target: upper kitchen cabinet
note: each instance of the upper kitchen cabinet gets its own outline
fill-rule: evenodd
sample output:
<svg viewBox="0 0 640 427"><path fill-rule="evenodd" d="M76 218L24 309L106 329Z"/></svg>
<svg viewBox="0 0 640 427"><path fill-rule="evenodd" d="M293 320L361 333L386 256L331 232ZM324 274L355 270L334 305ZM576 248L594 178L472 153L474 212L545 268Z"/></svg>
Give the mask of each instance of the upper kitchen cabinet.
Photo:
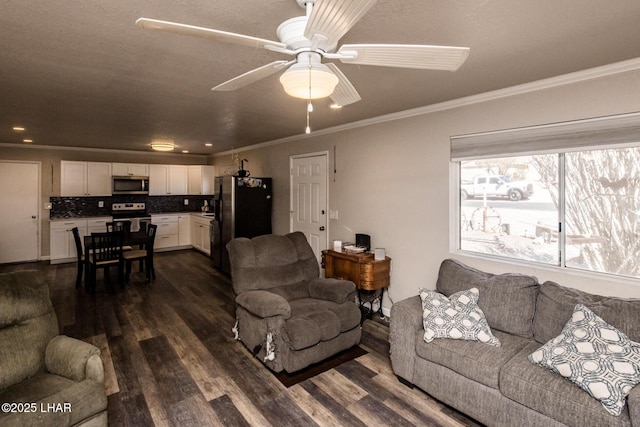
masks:
<svg viewBox="0 0 640 427"><path fill-rule="evenodd" d="M119 163L112 163L112 174L115 176L136 176L149 177L149 164Z"/></svg>
<svg viewBox="0 0 640 427"><path fill-rule="evenodd" d="M188 168L188 194L193 195L206 195L213 194L215 171L214 166L202 165L190 165Z"/></svg>
<svg viewBox="0 0 640 427"><path fill-rule="evenodd" d="M149 166L149 195L187 195L188 169L186 165L159 165L153 164Z"/></svg>
<svg viewBox="0 0 640 427"><path fill-rule="evenodd" d="M112 173L111 163L95 162L61 161L61 196L109 196L113 193L111 191Z"/></svg>

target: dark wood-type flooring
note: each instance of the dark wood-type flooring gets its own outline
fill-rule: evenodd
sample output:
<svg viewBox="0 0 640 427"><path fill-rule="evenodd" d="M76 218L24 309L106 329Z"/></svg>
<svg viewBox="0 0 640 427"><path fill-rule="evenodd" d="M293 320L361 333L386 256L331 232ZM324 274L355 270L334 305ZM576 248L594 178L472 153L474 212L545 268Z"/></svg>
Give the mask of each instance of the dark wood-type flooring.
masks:
<svg viewBox="0 0 640 427"><path fill-rule="evenodd" d="M233 335L231 330L235 322L233 296L229 280L214 270L208 257L193 250L156 253L156 281L145 283L143 273L132 273L131 283L123 290L108 294L100 272L95 296L75 289L76 264L51 265L47 262L0 265L0 272L34 268L43 271L50 285L51 295L62 333L92 343L101 349L105 369L109 424L115 426L375 426L478 426L474 421L434 400L418 389L411 389L401 384L392 372L389 360L388 327L383 320L364 322L362 345L367 354L286 389Z"/></svg>

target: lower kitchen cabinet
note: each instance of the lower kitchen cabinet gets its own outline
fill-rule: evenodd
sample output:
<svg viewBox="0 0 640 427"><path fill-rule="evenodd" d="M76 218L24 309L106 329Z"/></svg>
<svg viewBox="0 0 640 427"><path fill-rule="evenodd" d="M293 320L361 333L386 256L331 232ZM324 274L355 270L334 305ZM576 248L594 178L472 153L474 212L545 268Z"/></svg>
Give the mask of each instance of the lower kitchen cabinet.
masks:
<svg viewBox="0 0 640 427"><path fill-rule="evenodd" d="M179 219L177 214L171 215L151 215L152 223L157 225L156 236L155 238L154 249L159 249L170 248L179 246Z"/></svg>
<svg viewBox="0 0 640 427"><path fill-rule="evenodd" d="M191 232L191 226L192 220L191 214L185 213L178 215L179 231L179 246L183 247L192 245Z"/></svg>
<svg viewBox="0 0 640 427"><path fill-rule="evenodd" d="M53 264L77 261L77 253L73 234L71 230L76 226L79 230L81 241L84 236L94 232L106 232L106 222L111 220L111 217L98 217L89 219L70 219L54 220L50 221L50 263Z"/></svg>
<svg viewBox="0 0 640 427"><path fill-rule="evenodd" d="M71 230L75 227L78 227L81 237L87 234L87 220L63 220L59 221L50 221L50 262L53 264L67 262L78 259L73 234Z"/></svg>
<svg viewBox="0 0 640 427"><path fill-rule="evenodd" d="M96 232L106 232L107 230L106 223L113 221L112 217L105 217L103 218L96 218L87 220L87 233L90 234Z"/></svg>
<svg viewBox="0 0 640 427"><path fill-rule="evenodd" d="M193 215L191 223L191 243L194 248L209 255L210 255L211 251L210 235L211 219L194 216Z"/></svg>
<svg viewBox="0 0 640 427"><path fill-rule="evenodd" d="M154 250L162 250L183 249L191 246L209 256L211 251L210 238L210 232L211 218L203 217L199 214L185 213L173 213L160 215L156 214L151 215L151 222L157 226ZM78 227L81 238L94 232L106 232L106 222L111 221L111 216L79 219L55 220L50 220L50 260L52 264L76 261L77 257L74 238L71 231L74 227Z"/></svg>

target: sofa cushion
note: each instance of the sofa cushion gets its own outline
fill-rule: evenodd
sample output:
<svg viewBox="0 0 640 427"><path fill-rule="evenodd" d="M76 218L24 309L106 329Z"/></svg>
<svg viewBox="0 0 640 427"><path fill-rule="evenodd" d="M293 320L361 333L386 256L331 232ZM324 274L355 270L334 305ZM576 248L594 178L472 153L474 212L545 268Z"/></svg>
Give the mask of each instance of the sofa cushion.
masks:
<svg viewBox="0 0 640 427"><path fill-rule="evenodd" d="M301 282L293 284L269 288L269 292L271 292L281 296L287 301L291 301L304 298L309 298L309 292L308 287L306 282Z"/></svg>
<svg viewBox="0 0 640 427"><path fill-rule="evenodd" d="M583 305L576 305L571 318L560 335L529 355L529 360L569 380L600 401L608 412L618 417L626 404L626 397L634 386L640 382L640 344L634 343L624 334L603 320Z"/></svg>
<svg viewBox="0 0 640 427"><path fill-rule="evenodd" d="M345 332L360 326L361 318L361 313L359 307L352 302L346 302L341 304L331 303L327 305L327 309L333 312L340 320L340 331Z"/></svg>
<svg viewBox="0 0 640 427"><path fill-rule="evenodd" d="M535 340L542 344L547 342L560 334L564 326L570 318L576 304L583 304L596 314L621 331L633 341L640 342L640 323L636 320L640 318L640 299L625 299L595 295L574 289L563 287L551 281L547 281L540 286L535 316L533 325Z"/></svg>
<svg viewBox="0 0 640 427"><path fill-rule="evenodd" d="M531 363L528 359L528 355L538 349L540 345L536 342L531 342L517 354L508 360L501 369L499 378L500 390L504 396L567 425L574 426L631 427L627 408L617 417L609 414L598 401L570 382L546 369Z"/></svg>
<svg viewBox="0 0 640 427"><path fill-rule="evenodd" d="M284 332L290 345L293 350L301 350L312 346L320 342L322 334L321 330L313 319L305 317L293 317L286 321L284 328Z"/></svg>
<svg viewBox="0 0 640 427"><path fill-rule="evenodd" d="M437 292L421 289L419 293L422 301L423 314L424 342L430 342L436 338L455 339L477 341L498 347L500 343L491 332L484 315L477 305L479 293L476 287L472 289L455 293L449 298Z"/></svg>
<svg viewBox="0 0 640 427"><path fill-rule="evenodd" d="M358 307L353 303L336 304L332 302L307 298L290 302L292 315L285 323L284 329L293 350L300 350L316 344L321 341L328 341L335 338L341 333L352 329L360 323L360 313Z"/></svg>
<svg viewBox="0 0 640 427"><path fill-rule="evenodd" d="M493 388L497 390L499 383L499 375L502 365L517 353L531 341L527 339L495 330L495 334L501 343L501 347L492 347L479 342L469 341L440 339L427 343L419 339L416 344L416 351L419 357L446 367L468 378Z"/></svg>
<svg viewBox="0 0 640 427"><path fill-rule="evenodd" d="M507 274L495 275L472 268L452 259L442 261L436 285L436 289L445 295L449 296L457 292L474 287L479 290L481 297L478 304L485 315L488 323L491 328L524 337L531 338L533 334L533 321L539 284L535 277L519 274Z"/></svg>

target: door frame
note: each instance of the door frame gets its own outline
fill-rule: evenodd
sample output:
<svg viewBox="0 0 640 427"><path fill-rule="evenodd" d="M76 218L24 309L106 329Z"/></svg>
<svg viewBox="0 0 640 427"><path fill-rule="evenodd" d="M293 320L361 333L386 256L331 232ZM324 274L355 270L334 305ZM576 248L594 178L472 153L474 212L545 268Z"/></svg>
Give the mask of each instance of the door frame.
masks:
<svg viewBox="0 0 640 427"><path fill-rule="evenodd" d="M36 216L36 232L37 236L36 261L41 261L42 259L42 227L41 221L42 221L41 209L42 193L42 161L20 160L9 160L1 159L0 163L10 163L31 164L37 166L37 175Z"/></svg>
<svg viewBox="0 0 640 427"><path fill-rule="evenodd" d="M329 165L329 150L299 154L289 156L290 174L289 172L290 181L289 185L290 189L290 221L289 232L293 232L293 202L294 198L293 191L293 177L292 173L294 160L299 159L313 157L324 157L326 165L325 172L326 204L324 208L327 216L326 227L326 238L325 247L329 248L330 223L328 214L329 212L329 175L328 171Z"/></svg>

